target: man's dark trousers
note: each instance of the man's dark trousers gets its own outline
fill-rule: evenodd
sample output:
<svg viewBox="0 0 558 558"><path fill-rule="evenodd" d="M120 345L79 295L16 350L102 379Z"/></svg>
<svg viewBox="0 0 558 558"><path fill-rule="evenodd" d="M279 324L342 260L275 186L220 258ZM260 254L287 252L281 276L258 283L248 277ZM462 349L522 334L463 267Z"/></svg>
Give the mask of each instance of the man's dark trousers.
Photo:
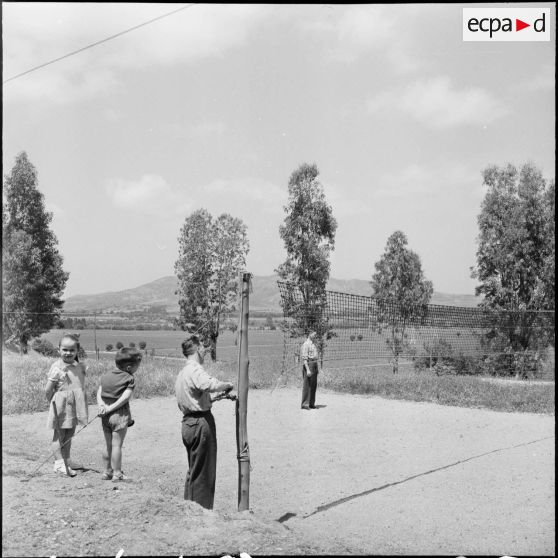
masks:
<svg viewBox="0 0 558 558"><path fill-rule="evenodd" d="M189 469L186 478L184 492L184 499L194 501L208 509L213 509L216 478L217 447L216 430L214 419L211 411L207 411L184 416L182 424L182 438L188 454Z"/></svg>
<svg viewBox="0 0 558 558"><path fill-rule="evenodd" d="M312 374L309 378L304 365L302 369L303 382L302 391L302 400L301 407L315 408L315 401L317 385L318 367L318 361L309 360L308 365Z"/></svg>

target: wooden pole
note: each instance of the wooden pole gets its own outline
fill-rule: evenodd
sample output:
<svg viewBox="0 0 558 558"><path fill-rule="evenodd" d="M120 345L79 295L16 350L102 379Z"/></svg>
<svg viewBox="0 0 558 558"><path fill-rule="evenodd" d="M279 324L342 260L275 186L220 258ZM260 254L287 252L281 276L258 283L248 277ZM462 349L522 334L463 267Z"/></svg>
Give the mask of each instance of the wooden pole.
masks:
<svg viewBox="0 0 558 558"><path fill-rule="evenodd" d="M59 423L58 414L56 404L53 400L52 402L54 415L54 422L56 431L57 431L61 454L65 467L67 476L71 476L68 468L67 460L65 454L65 450L63 447L60 428Z"/></svg>
<svg viewBox="0 0 558 558"><path fill-rule="evenodd" d="M238 371L238 397L236 403L236 427L237 455L239 471L238 486L238 511L245 511L249 509L250 458L247 431L247 407L249 378L248 339L249 305L249 293L251 274L243 272L241 280L241 299L240 318Z"/></svg>
<svg viewBox="0 0 558 558"><path fill-rule="evenodd" d="M97 361L99 360L99 353L97 345L96 326L96 311L94 311L94 340L95 350Z"/></svg>

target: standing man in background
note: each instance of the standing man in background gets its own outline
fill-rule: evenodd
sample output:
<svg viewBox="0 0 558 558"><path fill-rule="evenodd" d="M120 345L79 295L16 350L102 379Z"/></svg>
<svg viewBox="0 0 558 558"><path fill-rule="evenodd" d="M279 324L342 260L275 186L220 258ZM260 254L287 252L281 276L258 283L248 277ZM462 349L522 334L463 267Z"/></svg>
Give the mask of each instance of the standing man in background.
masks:
<svg viewBox="0 0 558 558"><path fill-rule="evenodd" d="M182 344L182 351L187 360L185 367L179 372L175 386L178 407L183 412L182 427L182 438L187 451L189 467L185 482L184 499L194 501L208 509L213 509L216 477L217 447L216 428L213 416L211 412L212 402L220 397L210 397L211 392L230 392L233 388L233 384L221 381L210 376L203 368L205 349L196 335L190 335Z"/></svg>
<svg viewBox="0 0 558 558"><path fill-rule="evenodd" d="M317 334L316 331L310 330L306 339L301 348L301 357L303 365L302 370L303 381L302 394L302 399L301 408L307 410L315 408L315 399L317 386L318 364L318 350L314 342Z"/></svg>

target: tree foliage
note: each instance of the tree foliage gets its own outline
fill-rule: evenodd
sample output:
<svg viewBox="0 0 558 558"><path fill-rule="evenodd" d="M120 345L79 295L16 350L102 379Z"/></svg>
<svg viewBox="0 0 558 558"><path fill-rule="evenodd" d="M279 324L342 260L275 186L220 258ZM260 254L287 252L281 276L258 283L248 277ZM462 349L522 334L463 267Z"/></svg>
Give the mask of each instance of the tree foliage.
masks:
<svg viewBox="0 0 558 558"><path fill-rule="evenodd" d="M184 330L195 330L211 347L211 357L215 361L217 356L216 350L221 320L225 313L234 311L237 302L239 274L245 266L245 261L249 248L245 224L239 219L225 213L215 219L204 209L199 209L187 217L181 229L179 239L179 255L174 268L178 279L178 290L180 310L179 326Z"/></svg>
<svg viewBox="0 0 558 558"><path fill-rule="evenodd" d="M295 285L300 289L304 308L283 308L286 314L299 316L294 325L293 335L307 334L310 329L317 331L317 342L323 355L324 339L328 337L329 327L324 317L326 301L326 287L330 271L329 256L334 247L337 224L332 212L331 206L327 203L322 185L318 179L319 172L316 165L304 163L291 174L288 185L289 200L284 209L286 214L284 222L280 227L279 231L287 253L287 258L276 270L280 278Z"/></svg>
<svg viewBox="0 0 558 558"><path fill-rule="evenodd" d="M546 247L543 268L540 280L543 293L544 306L547 309L555 310L555 181L551 180L545 194L546 221L545 225Z"/></svg>
<svg viewBox="0 0 558 558"><path fill-rule="evenodd" d="M389 325L391 335L388 343L393 354L393 372L397 373L399 356L407 346L407 336L406 329L411 321L422 316L426 311L433 292L432 282L424 278L420 258L417 254L407 247L408 242L404 232L396 231L388 239L384 253L375 265L376 272L373 274L371 284L373 291L372 297L377 306L380 323Z"/></svg>
<svg viewBox="0 0 558 558"><path fill-rule="evenodd" d="M483 183L487 190L478 219L479 231L477 257L477 266L472 269L472 276L480 281L475 294L484 296L483 307L500 313L505 326L492 333L493 342L502 345L502 349L517 353L553 342L555 338L542 335L540 328L533 326L541 320L538 311L554 309L554 265L555 253L554 230L555 213L554 206L554 182L547 184L540 171L532 164L524 164L519 171L512 164L500 168L491 165L483 171ZM542 328L547 332L551 328Z"/></svg>
<svg viewBox="0 0 558 558"><path fill-rule="evenodd" d="M15 344L25 353L30 340L48 331L59 322L61 309L63 305L62 295L69 275L62 267L63 260L57 248L57 240L50 228L52 214L46 211L43 194L38 190L38 179L36 170L29 160L26 153L22 152L16 158L15 164L4 183L5 201L3 205L3 255L2 259L3 271L3 340L7 345Z"/></svg>

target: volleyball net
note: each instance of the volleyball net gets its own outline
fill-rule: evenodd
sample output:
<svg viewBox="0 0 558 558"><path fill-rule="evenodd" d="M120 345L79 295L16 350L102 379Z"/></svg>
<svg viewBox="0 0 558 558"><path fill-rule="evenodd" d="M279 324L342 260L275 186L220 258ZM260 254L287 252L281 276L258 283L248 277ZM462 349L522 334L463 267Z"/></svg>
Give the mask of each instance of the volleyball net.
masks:
<svg viewBox="0 0 558 558"><path fill-rule="evenodd" d="M480 307L461 307L437 305L405 306L379 301L371 297L325 290L318 298L307 299L295 284L278 281L283 312L284 358L286 365L291 357L297 363L301 345L309 330L317 331L321 360L325 362L354 360L394 364L395 368L402 364L412 364L415 368L450 367L455 373L472 374L487 373L500 374L535 373L549 346L554 347L554 311L496 311Z"/></svg>

